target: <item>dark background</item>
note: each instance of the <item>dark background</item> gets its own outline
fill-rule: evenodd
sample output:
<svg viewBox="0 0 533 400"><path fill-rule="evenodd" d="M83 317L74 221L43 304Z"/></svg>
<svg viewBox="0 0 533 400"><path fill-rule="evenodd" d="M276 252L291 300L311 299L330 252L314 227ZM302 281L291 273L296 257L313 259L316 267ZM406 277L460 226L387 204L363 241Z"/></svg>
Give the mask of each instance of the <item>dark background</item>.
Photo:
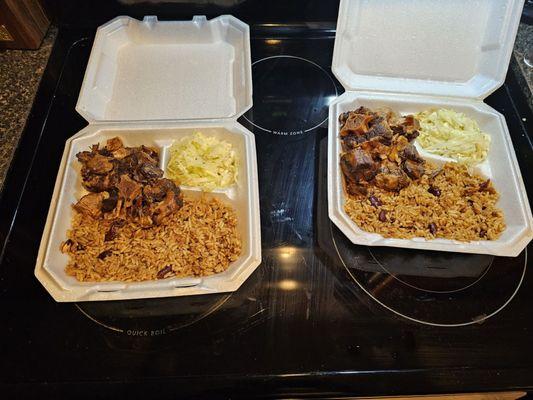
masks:
<svg viewBox="0 0 533 400"><path fill-rule="evenodd" d="M170 19L188 19L192 16L198 14L205 15L209 18L223 14L231 14L241 19L245 19L250 25L255 24L275 23L294 24L320 22L336 22L339 0L202 0L198 1L192 0L96 0L92 1L84 0L42 0L53 21L62 25L73 25L82 27L97 26L118 15L129 15L137 18L141 18L146 15L157 15L161 20ZM525 3L522 22L533 24L533 0L524 0Z"/></svg>
<svg viewBox="0 0 533 400"><path fill-rule="evenodd" d="M276 0L206 0L202 1L186 0L161 1L157 0L148 1L126 0L64 1L44 0L44 4L53 18L62 25L74 25L82 27L97 26L118 15L129 15L133 17L141 18L146 15L157 15L161 20L170 19L188 19L194 15L205 15L209 18L224 14L230 14L245 21L249 24L277 23L292 24L315 22L336 22L338 10L338 0L302 0L298 1Z"/></svg>

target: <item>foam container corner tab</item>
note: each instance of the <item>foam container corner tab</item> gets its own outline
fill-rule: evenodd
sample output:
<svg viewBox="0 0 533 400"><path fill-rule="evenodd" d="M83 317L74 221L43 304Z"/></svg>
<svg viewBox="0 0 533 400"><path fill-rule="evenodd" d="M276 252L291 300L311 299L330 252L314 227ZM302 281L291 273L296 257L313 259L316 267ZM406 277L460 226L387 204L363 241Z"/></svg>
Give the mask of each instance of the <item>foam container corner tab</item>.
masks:
<svg viewBox="0 0 533 400"><path fill-rule="evenodd" d="M504 83L523 5L521 0L450 1L424 0L389 1L385 0L341 0L338 19L332 66L333 73L347 91L331 103L329 111L328 158L328 210L330 218L354 244L510 256L517 256L533 238L533 218L507 126L503 116L482 101ZM477 121L482 129L491 136L491 147L487 161L478 167L478 173L490 178L501 195L498 206L503 210L507 228L497 240L465 242L443 239L426 240L421 238L407 239L385 238L378 234L362 231L349 217L344 210L345 199L339 162L340 148L338 116L343 112L353 110L362 105L372 108L386 106L401 114L415 113L430 108L450 108L463 113ZM433 161L440 162L436 156Z"/></svg>
<svg viewBox="0 0 533 400"><path fill-rule="evenodd" d="M88 122L88 126L67 140L37 258L35 275L56 301L78 301L111 300L192 295L236 291L261 262L259 203L255 141L253 135L235 120L252 106L251 62L248 25L231 16L222 16L209 20L202 16L196 16L190 21L158 21L156 17L148 16L141 21L128 17L117 17L99 28L92 48L76 109ZM118 135L126 146L148 145L159 149L162 170L168 161L169 149L173 142L197 131L228 141L233 145L240 159L237 183L230 188L209 194L231 205L237 212L239 232L243 243L242 254L225 272L205 277L178 278L141 282L80 282L64 273L69 257L60 252L60 243L64 241L71 222L73 204L86 192L81 185L76 153ZM201 192L193 188L181 188L187 196L198 196Z"/></svg>

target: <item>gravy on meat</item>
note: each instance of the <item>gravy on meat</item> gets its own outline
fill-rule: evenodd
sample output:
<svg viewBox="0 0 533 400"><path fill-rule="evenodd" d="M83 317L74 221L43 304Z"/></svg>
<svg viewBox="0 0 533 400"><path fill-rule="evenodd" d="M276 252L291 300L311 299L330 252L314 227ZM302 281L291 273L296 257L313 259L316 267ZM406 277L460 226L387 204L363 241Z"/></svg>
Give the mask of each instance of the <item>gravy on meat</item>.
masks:
<svg viewBox="0 0 533 400"><path fill-rule="evenodd" d="M92 146L90 151L84 151L77 154L77 159L82 165L81 173L82 177L82 184L90 193L82 197L74 206L77 211L92 216L93 218L124 219L128 217L135 219L144 227L161 224L165 218L182 207L182 195L178 186L172 181L163 177L163 172L159 167L159 156L157 150L146 146L132 147L125 147L119 137L107 140L106 145L101 149L98 144Z"/></svg>
<svg viewBox="0 0 533 400"><path fill-rule="evenodd" d="M372 111L365 107L360 107L354 111L344 113L339 116L342 151L340 158L340 165L345 181L345 188L350 195L366 194L368 185L372 184L382 189L390 191L399 191L408 186L412 180L416 180L426 173L425 162L420 156L412 142L418 135L419 123L411 114L400 118L390 110L380 110Z"/></svg>

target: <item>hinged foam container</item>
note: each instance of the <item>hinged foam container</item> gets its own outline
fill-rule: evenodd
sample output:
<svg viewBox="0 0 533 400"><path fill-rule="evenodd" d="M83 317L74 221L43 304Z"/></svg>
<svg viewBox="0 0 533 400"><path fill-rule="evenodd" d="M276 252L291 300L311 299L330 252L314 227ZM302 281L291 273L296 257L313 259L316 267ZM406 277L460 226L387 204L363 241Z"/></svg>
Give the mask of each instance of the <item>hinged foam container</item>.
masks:
<svg viewBox="0 0 533 400"><path fill-rule="evenodd" d="M208 21L202 16L194 17L192 21L158 21L156 17L149 16L140 21L127 17L118 17L100 27L95 38L76 109L89 122L88 126L67 140L56 183L34 273L56 301L109 300L190 295L236 291L261 262L259 203L255 142L253 134L235 121L252 105L251 63L248 26L232 16L222 16ZM81 186L80 166L75 154L96 143L105 144L107 139L118 135L126 146L148 145L160 149L161 168L165 170L171 143L197 131L228 141L234 146L239 158L238 182L229 188L206 194L220 199L237 210L238 228L243 243L241 255L225 272L205 277L177 278L133 283L117 282L85 283L67 275L64 270L69 258L59 250L71 225L72 205L87 191ZM199 196L201 190L181 187L185 196Z"/></svg>
<svg viewBox="0 0 533 400"><path fill-rule="evenodd" d="M503 84L510 59L523 4L522 0L478 0L474 1L452 0L342 0L340 5L332 66L333 73L347 91L331 103L329 110L328 163L328 201L330 218L353 243L368 246L385 246L507 256L516 256L524 249L533 236L531 211L504 116L484 103L483 99ZM338 117L341 113L355 109L361 106L373 108L386 106L401 114L415 113L430 108L446 107L464 113L478 122L481 128L491 136L492 141L487 161L477 167L476 172L491 179L501 196L498 205L503 210L507 227L498 240L465 242L442 239L427 240L422 238L405 239L385 238L378 234L363 231L349 217L344 210L345 199L339 162L341 150ZM451 160L421 152L422 156L437 163Z"/></svg>

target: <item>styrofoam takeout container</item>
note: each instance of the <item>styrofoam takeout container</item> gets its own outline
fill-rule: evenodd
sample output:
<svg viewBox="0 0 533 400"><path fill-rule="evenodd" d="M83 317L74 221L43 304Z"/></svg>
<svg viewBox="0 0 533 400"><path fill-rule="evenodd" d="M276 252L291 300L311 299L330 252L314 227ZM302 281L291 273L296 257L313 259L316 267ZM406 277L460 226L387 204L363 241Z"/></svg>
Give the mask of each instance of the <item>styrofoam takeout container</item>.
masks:
<svg viewBox="0 0 533 400"><path fill-rule="evenodd" d="M194 17L192 21L160 21L150 16L141 21L126 17L115 18L98 29L91 53L76 109L89 122L88 126L67 140L56 183L36 263L35 274L56 301L110 300L191 295L235 291L261 263L259 203L255 142L253 134L235 120L252 106L251 63L248 26L232 16L223 16L207 21L204 16ZM219 198L236 210L243 246L241 256L222 273L200 278L176 278L136 283L116 282L87 283L78 281L64 272L69 257L59 251L71 224L72 206L87 191L81 186L80 165L75 155L96 143L104 145L107 139L117 136L128 146L148 145L158 148L163 171L169 159L169 147L176 141L197 131L228 141L233 145L239 158L238 182L227 189L214 191L205 195ZM201 190L193 188L181 188L186 196L201 196Z"/></svg>
<svg viewBox="0 0 533 400"><path fill-rule="evenodd" d="M330 218L354 244L510 256L517 256L533 238L533 220L525 189L504 116L484 103L483 99L503 84L508 66L523 4L521 0L448 1L434 0L342 0L340 5L332 66L333 73L347 91L331 103L329 110L328 161L328 205ZM339 162L341 149L338 116L361 106L373 108L386 106L401 114L415 113L430 108L448 108L464 113L478 122L481 128L491 136L492 142L487 160L477 167L477 173L491 179L501 196L498 205L503 210L507 228L498 240L465 242L443 239L427 240L423 238L403 239L385 238L378 234L363 231L352 221L344 210L345 199ZM425 158L438 163L445 162L445 158L422 153Z"/></svg>

